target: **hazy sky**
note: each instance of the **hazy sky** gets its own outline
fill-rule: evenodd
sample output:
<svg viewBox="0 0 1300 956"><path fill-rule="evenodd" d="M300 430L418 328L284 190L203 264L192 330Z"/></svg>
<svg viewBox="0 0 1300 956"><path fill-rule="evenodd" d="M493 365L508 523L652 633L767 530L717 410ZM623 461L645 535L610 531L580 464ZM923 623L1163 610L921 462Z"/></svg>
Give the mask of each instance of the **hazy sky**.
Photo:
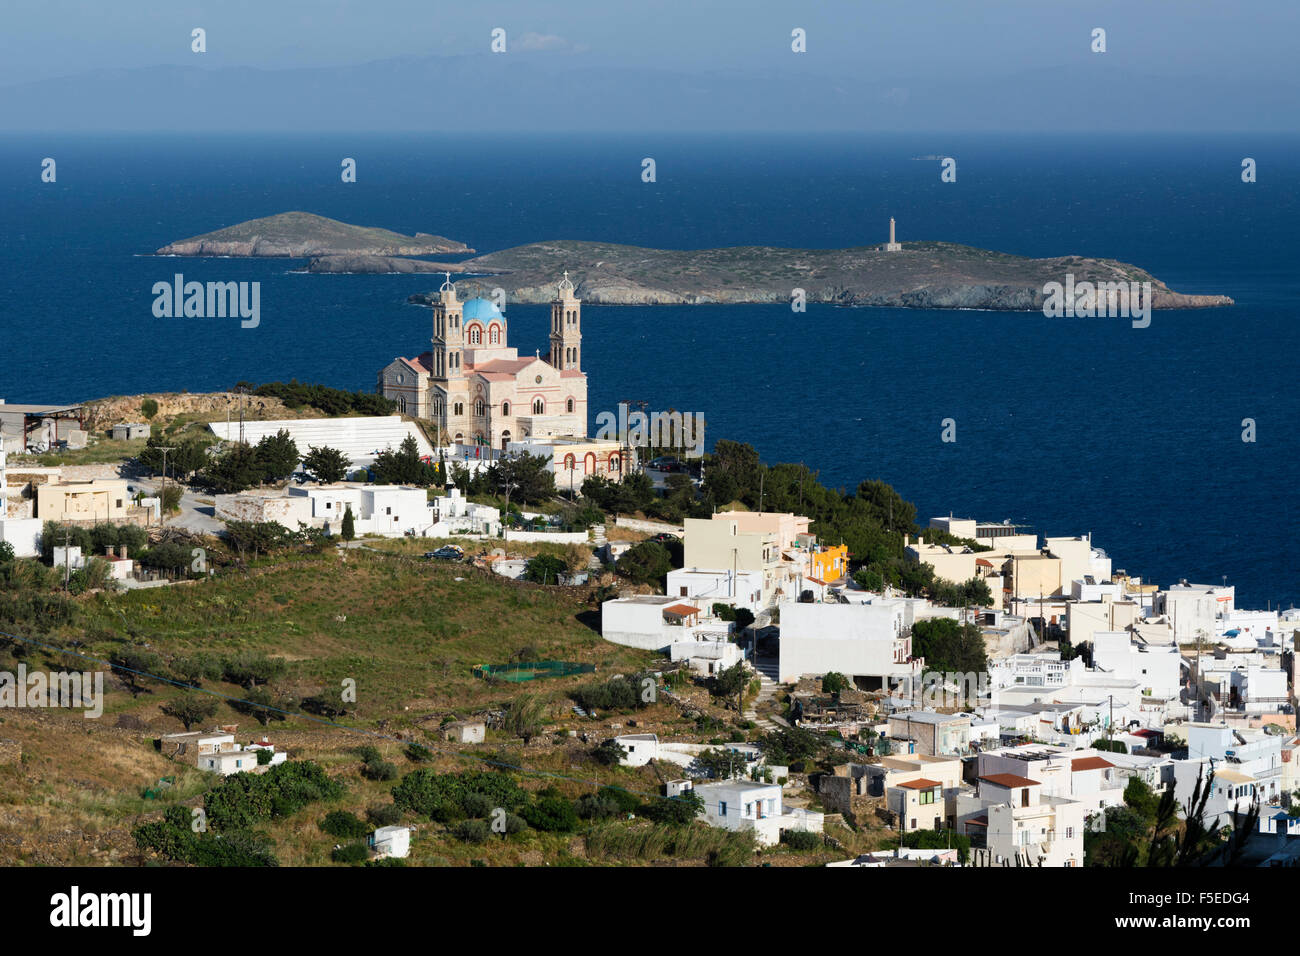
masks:
<svg viewBox="0 0 1300 956"><path fill-rule="evenodd" d="M1087 61L1090 30L1106 28L1109 55L1116 65L1162 75L1246 72L1262 78L1296 76L1294 44L1300 33L1300 4L1293 0L927 0L803 0L496 0L449 3L428 0L6 0L0 6L0 85L105 68L196 64L189 48L191 28L202 26L208 35L207 68L236 65L269 69L336 65L412 55L485 53L493 27L506 28L514 53L531 46L540 55L581 58L594 63L692 71L723 68L800 70L860 78L892 75L938 79L1001 75L1026 69ZM808 54L796 57L790 53L790 30L796 26L808 30Z"/></svg>

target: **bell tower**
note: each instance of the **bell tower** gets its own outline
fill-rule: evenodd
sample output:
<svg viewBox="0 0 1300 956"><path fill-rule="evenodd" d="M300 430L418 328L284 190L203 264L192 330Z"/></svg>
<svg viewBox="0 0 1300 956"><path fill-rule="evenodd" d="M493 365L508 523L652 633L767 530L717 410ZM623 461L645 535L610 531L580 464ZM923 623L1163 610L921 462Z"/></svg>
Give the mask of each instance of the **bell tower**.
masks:
<svg viewBox="0 0 1300 956"><path fill-rule="evenodd" d="M551 305L550 362L556 369L581 371L581 337L580 300L574 296L574 284L568 279L567 269L557 286L557 294Z"/></svg>
<svg viewBox="0 0 1300 956"><path fill-rule="evenodd" d="M445 382L463 380L462 360L464 340L462 304L458 299L448 271L440 290L439 299L433 305L432 367L431 378Z"/></svg>

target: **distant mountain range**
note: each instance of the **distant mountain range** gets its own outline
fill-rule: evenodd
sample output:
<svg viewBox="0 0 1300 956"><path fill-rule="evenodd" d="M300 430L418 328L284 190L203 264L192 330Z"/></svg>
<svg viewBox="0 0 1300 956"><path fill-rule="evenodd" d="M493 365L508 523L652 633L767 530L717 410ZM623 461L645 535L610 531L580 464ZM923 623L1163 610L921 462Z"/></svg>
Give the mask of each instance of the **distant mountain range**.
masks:
<svg viewBox="0 0 1300 956"><path fill-rule="evenodd" d="M785 68L688 72L602 65L578 55L486 54L407 57L329 68L262 69L159 66L99 71L0 87L0 130L405 131L674 130L685 131L903 131L1076 130L1145 132L1293 128L1300 83L1240 75L1154 76L1103 67L1090 61L997 76L972 76L959 83L922 76L881 76L865 82Z"/></svg>

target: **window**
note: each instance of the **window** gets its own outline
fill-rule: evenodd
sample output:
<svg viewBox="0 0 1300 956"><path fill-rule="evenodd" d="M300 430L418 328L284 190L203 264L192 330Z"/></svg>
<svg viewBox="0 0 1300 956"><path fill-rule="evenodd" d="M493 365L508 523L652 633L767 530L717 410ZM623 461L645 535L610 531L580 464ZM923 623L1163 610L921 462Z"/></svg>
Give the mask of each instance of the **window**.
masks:
<svg viewBox="0 0 1300 956"><path fill-rule="evenodd" d="M1065 830L1065 838L1068 840L1073 839L1074 835L1074 827L1067 827Z"/></svg>
<svg viewBox="0 0 1300 956"><path fill-rule="evenodd" d="M474 409L474 415L481 417L485 414L485 404L482 399L475 400Z"/></svg>
<svg viewBox="0 0 1300 956"><path fill-rule="evenodd" d="M725 817L727 816L727 803L724 801L720 801L719 806L719 812L720 816Z"/></svg>
<svg viewBox="0 0 1300 956"><path fill-rule="evenodd" d="M502 416L510 416L510 402L503 402L501 406L501 412Z"/></svg>
<svg viewBox="0 0 1300 956"><path fill-rule="evenodd" d="M489 344L499 344L501 340L501 331L499 326L494 323L489 329Z"/></svg>
<svg viewBox="0 0 1300 956"><path fill-rule="evenodd" d="M463 403L457 402L454 406L454 414L457 416L461 416L464 412L464 408Z"/></svg>
<svg viewBox="0 0 1300 956"><path fill-rule="evenodd" d="M564 464L564 468L571 470L576 467L575 455L571 454L565 455Z"/></svg>
<svg viewBox="0 0 1300 956"><path fill-rule="evenodd" d="M469 336L470 344L475 345L481 344L481 328L476 325L470 327Z"/></svg>
<svg viewBox="0 0 1300 956"><path fill-rule="evenodd" d="M538 415L544 414L544 401L540 398L536 398L533 403L533 414Z"/></svg>
<svg viewBox="0 0 1300 956"><path fill-rule="evenodd" d="M935 795L933 790L922 790L919 794L919 804L934 804Z"/></svg>
<svg viewBox="0 0 1300 956"><path fill-rule="evenodd" d="M750 803L746 803L744 806L744 817L751 817L753 814L753 805Z"/></svg>
<svg viewBox="0 0 1300 956"><path fill-rule="evenodd" d="M573 398L568 398L566 402L566 412L570 414L574 413L575 404Z"/></svg>

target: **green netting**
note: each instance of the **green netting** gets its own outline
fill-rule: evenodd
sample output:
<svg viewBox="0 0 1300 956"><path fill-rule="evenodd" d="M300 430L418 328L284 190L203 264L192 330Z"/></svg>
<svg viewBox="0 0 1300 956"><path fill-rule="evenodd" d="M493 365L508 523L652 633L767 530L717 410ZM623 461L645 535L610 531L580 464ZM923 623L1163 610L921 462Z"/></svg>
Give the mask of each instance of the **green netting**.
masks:
<svg viewBox="0 0 1300 956"><path fill-rule="evenodd" d="M541 678L568 676L578 674L595 672L595 665L561 661L542 661L540 662L524 662L494 665L481 665L474 668L473 672L475 676L485 679L491 678L515 682L523 682Z"/></svg>

